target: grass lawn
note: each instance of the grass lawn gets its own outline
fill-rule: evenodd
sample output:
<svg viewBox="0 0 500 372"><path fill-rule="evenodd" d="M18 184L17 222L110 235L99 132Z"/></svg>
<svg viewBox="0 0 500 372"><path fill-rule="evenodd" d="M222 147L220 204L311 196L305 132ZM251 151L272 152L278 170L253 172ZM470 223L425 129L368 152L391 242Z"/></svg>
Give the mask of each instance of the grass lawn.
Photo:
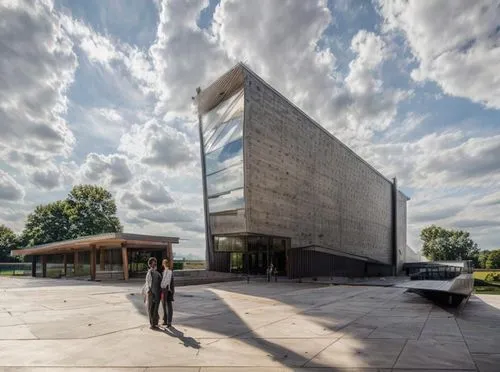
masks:
<svg viewBox="0 0 500 372"><path fill-rule="evenodd" d="M474 293L479 294L491 294L500 295L500 287L492 286L475 286L474 289Z"/></svg>
<svg viewBox="0 0 500 372"><path fill-rule="evenodd" d="M477 271L473 273L474 278L476 279L485 280L485 278L488 274L492 273L490 274L500 273L499 271Z"/></svg>
<svg viewBox="0 0 500 372"><path fill-rule="evenodd" d="M500 282L487 282L484 284L493 284L491 285L475 285L474 290L475 293L480 294L493 294L500 295ZM474 279L485 281L487 275L491 273L500 273L497 271L482 271L480 272L475 272L473 273Z"/></svg>
<svg viewBox="0 0 500 372"><path fill-rule="evenodd" d="M13 276L13 271L11 270L7 270L3 271L0 271L0 276ZM16 276L21 276L26 275L20 270L16 270L15 275Z"/></svg>

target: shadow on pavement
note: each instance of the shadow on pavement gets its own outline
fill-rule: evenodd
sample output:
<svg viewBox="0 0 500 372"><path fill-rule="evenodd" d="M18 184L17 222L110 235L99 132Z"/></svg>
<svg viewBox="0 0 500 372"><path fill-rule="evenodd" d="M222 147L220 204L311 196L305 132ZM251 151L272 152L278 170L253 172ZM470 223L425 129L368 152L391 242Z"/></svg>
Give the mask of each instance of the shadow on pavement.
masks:
<svg viewBox="0 0 500 372"><path fill-rule="evenodd" d="M188 337L184 336L184 333L180 331L173 326L169 327L171 328L164 328L163 332L172 337L177 338L182 342L185 347L191 347L195 349L200 349L201 347L200 343L192 337Z"/></svg>
<svg viewBox="0 0 500 372"><path fill-rule="evenodd" d="M251 321L243 319L244 314L251 314L254 310L278 305L291 306L295 309L289 317L280 317L275 323L305 313L312 318L316 318L316 324L324 329L324 335L343 329L360 317L366 315L365 311L359 312L347 309L339 309L338 318L329 313L331 317L328 322L322 322L325 314L320 312L314 313L315 309L337 303L342 300L354 298L360 295L364 292L361 287L353 288L337 294L332 297L319 297L317 291L328 291L327 287L310 284L302 284L299 289L295 283L253 283L249 286L243 282L233 283L215 284L210 287L192 287L189 295L177 294L174 309L174 323L181 326L185 326L217 334L217 338L228 339L235 339L265 352L268 358L285 366L302 367L309 363L318 355L338 340L340 336L322 337L325 341L313 353L302 352L307 343L313 342L315 338L310 336L305 338L299 334L287 337L278 337L274 339L291 339L299 343L295 351L284 345L271 341L273 337L263 337L255 331L263 326L252 327ZM221 296L217 294L218 289L239 296L251 296L257 303L252 305L248 311L241 311L242 316ZM199 349L205 347L192 337L187 337L175 327L164 332L170 336L178 338L185 346ZM136 294L127 296L141 314L147 315L141 296ZM190 309L208 309L207 313L197 315L192 313L181 319L176 319L176 311L189 313ZM356 334L348 336L357 342L353 353L358 353L364 349L363 340L356 338ZM379 298L372 298L374 305L381 304L389 298L385 295ZM331 363L325 364L315 360L314 367L328 367L334 372ZM267 302L259 306L254 297L258 297ZM340 318L343 314L352 313L347 321ZM379 289L384 292L384 287Z"/></svg>
<svg viewBox="0 0 500 372"><path fill-rule="evenodd" d="M479 365L494 366L500 356L496 350L500 339L500 313L497 308L474 295L460 314L456 314L453 308L443 308L416 294L406 293L404 289L375 287L331 287L308 284L254 282L248 285L245 281L179 289L174 308L174 322L178 327L164 331L171 337L178 338L185 346L199 349L208 348L212 344L202 344L197 340L205 339L234 340L262 350L269 359L289 367L306 367L327 368L332 371L343 370L354 365L364 368L400 368L398 362L403 354L411 362L420 363L420 359L414 360L407 356L412 350L404 351L408 342L415 346L425 328L423 343L436 337L438 344L441 338L456 337L465 342L471 359ZM430 324L448 323L447 318L459 327L458 334L441 335L437 329L428 333ZM127 296L140 313L146 315L141 295ZM190 332L203 335L196 338L184 336ZM255 365L269 365L256 359ZM307 347L315 342L319 342L313 347ZM328 349L336 343L342 344ZM490 340L485 340L484 333Z"/></svg>

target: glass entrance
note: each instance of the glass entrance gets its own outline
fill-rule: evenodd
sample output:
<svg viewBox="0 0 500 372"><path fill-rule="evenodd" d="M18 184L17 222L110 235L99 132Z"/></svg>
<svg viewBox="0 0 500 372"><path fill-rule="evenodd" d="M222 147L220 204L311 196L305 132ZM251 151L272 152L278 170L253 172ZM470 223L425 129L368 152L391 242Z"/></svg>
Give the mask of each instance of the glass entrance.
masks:
<svg viewBox="0 0 500 372"><path fill-rule="evenodd" d="M279 238L267 236L214 236L214 252L229 252L227 265L230 272L247 273L253 275L266 275L268 267L272 263L274 267L277 271L278 275L286 275L286 250L290 240L286 238Z"/></svg>

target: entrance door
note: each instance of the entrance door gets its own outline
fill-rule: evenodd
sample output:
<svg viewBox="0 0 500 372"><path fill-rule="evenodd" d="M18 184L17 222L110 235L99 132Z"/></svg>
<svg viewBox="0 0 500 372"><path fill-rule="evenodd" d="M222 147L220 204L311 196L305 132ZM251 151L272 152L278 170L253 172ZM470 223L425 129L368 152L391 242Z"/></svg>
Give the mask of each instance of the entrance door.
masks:
<svg viewBox="0 0 500 372"><path fill-rule="evenodd" d="M253 275L262 275L266 274L267 264L267 258L265 252L259 250L259 251L248 252L248 272Z"/></svg>

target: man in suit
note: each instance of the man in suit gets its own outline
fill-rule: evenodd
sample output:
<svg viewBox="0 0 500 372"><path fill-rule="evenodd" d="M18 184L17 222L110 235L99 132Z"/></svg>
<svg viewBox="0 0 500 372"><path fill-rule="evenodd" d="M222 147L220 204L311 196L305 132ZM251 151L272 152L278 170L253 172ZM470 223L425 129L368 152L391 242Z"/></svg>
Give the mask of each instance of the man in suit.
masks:
<svg viewBox="0 0 500 372"><path fill-rule="evenodd" d="M159 317L159 312L158 312L161 299L161 286L162 276L157 270L157 263L156 258L152 257L148 261L149 270L146 275L146 283L148 298L148 309L150 325L150 329L154 329L158 327Z"/></svg>

